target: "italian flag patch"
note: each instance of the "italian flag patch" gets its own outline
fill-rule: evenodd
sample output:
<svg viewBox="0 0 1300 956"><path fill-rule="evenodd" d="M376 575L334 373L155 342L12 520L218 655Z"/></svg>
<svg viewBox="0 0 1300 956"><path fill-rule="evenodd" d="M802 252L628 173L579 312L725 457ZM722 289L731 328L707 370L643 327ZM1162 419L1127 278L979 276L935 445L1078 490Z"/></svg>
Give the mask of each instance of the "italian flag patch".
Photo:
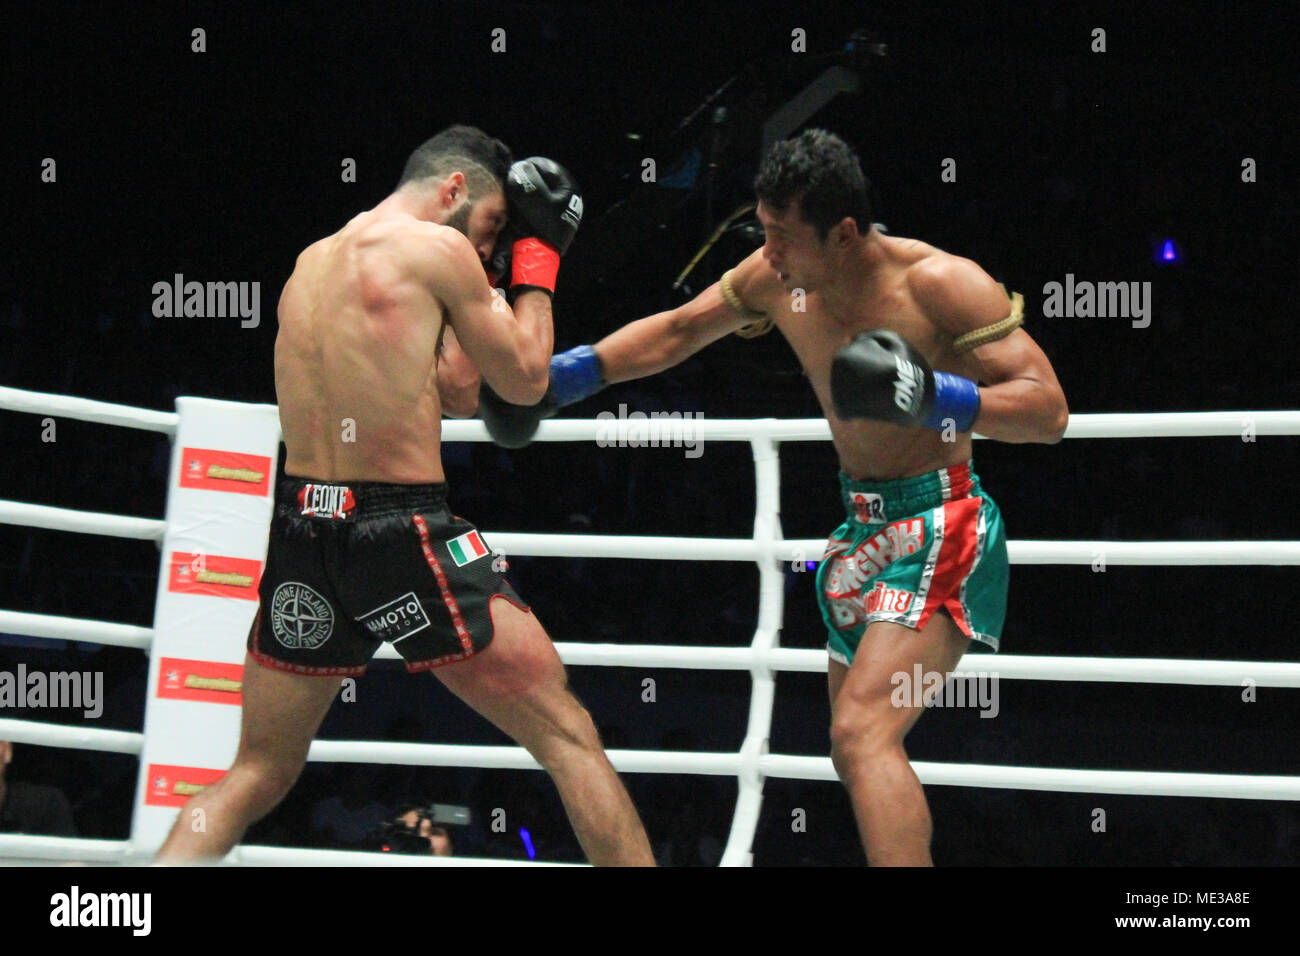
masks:
<svg viewBox="0 0 1300 956"><path fill-rule="evenodd" d="M447 542L447 547L455 562L457 567L463 566L487 554L488 550L477 531L471 531Z"/></svg>

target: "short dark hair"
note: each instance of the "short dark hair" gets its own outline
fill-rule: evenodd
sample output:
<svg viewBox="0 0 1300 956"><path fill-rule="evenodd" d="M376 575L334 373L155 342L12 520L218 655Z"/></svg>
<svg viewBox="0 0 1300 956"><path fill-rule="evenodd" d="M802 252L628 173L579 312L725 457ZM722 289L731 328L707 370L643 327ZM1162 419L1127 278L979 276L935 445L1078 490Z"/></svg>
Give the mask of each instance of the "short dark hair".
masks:
<svg viewBox="0 0 1300 956"><path fill-rule="evenodd" d="M486 193L503 188L513 158L508 147L498 139L492 138L478 128L464 125L454 125L440 132L413 151L407 161L398 185L398 190L410 184L433 178L442 179L458 170L465 175L471 200L476 200Z"/></svg>
<svg viewBox="0 0 1300 956"><path fill-rule="evenodd" d="M794 198L798 200L802 218L814 227L820 239L824 240L832 227L846 217L855 219L860 233L865 235L871 227L872 217L869 195L869 183L862 170L858 157L846 143L834 134L822 129L808 129L796 137L775 143L764 158L754 184L758 199L778 212L783 212Z"/></svg>

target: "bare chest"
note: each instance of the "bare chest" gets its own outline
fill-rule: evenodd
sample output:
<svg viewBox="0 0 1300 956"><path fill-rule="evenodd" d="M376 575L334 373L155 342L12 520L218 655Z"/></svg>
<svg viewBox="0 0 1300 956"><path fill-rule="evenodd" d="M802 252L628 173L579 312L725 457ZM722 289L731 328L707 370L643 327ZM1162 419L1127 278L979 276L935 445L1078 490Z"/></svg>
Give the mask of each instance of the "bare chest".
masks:
<svg viewBox="0 0 1300 956"><path fill-rule="evenodd" d="M854 304L851 310L834 312L815 294L807 297L805 312L793 309L777 318L776 323L792 347L824 408L829 410L829 383L831 363L835 353L860 333L879 329L894 331L920 353L933 368L972 376L969 357L956 354L951 347L952 337L921 311L910 297L900 291L875 296Z"/></svg>

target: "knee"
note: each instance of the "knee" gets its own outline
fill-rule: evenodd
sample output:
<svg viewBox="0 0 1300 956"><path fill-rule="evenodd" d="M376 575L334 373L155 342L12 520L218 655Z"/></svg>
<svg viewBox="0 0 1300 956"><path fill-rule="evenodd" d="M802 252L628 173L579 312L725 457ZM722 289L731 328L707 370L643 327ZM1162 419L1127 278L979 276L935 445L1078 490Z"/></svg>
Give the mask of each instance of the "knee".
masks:
<svg viewBox="0 0 1300 956"><path fill-rule="evenodd" d="M832 763L839 777L844 780L851 772L858 759L859 745L861 741L861 725L857 722L836 714L832 721L830 729Z"/></svg>
<svg viewBox="0 0 1300 956"><path fill-rule="evenodd" d="M591 755L604 752L594 722L586 708L575 700L561 720L555 722L539 744L535 756L545 769L549 770L566 760L586 758Z"/></svg>
<svg viewBox="0 0 1300 956"><path fill-rule="evenodd" d="M841 778L863 768L880 759L889 757L901 749L902 739L889 714L880 714L869 708L845 708L834 715L830 730L832 763Z"/></svg>
<svg viewBox="0 0 1300 956"><path fill-rule="evenodd" d="M271 811L287 794L296 782L301 768L292 768L265 761L251 760L236 761L227 776L230 785L239 788L241 798L253 819L259 819Z"/></svg>
<svg viewBox="0 0 1300 956"><path fill-rule="evenodd" d="M587 709L575 700L573 711L569 722L562 732L565 743L572 747L588 751L599 751L603 749L594 721Z"/></svg>

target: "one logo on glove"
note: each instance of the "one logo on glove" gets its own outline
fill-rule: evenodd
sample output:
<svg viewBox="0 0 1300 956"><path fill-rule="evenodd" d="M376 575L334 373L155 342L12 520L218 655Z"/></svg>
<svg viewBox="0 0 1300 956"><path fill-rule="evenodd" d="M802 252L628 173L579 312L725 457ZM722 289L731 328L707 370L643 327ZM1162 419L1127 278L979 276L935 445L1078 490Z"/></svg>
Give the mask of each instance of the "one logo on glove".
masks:
<svg viewBox="0 0 1300 956"><path fill-rule="evenodd" d="M270 617L273 634L284 647L294 650L315 650L324 644L333 632L334 614L328 601L310 587L300 582L287 582L278 586L272 596Z"/></svg>
<svg viewBox="0 0 1300 956"><path fill-rule="evenodd" d="M580 195L574 193L569 200L566 210L562 213L560 218L571 225L575 230L579 227L583 214L583 202Z"/></svg>
<svg viewBox="0 0 1300 956"><path fill-rule="evenodd" d="M898 374L894 384L894 400L897 407L910 414L914 414L921 397L922 374L917 366L895 354L896 365Z"/></svg>

